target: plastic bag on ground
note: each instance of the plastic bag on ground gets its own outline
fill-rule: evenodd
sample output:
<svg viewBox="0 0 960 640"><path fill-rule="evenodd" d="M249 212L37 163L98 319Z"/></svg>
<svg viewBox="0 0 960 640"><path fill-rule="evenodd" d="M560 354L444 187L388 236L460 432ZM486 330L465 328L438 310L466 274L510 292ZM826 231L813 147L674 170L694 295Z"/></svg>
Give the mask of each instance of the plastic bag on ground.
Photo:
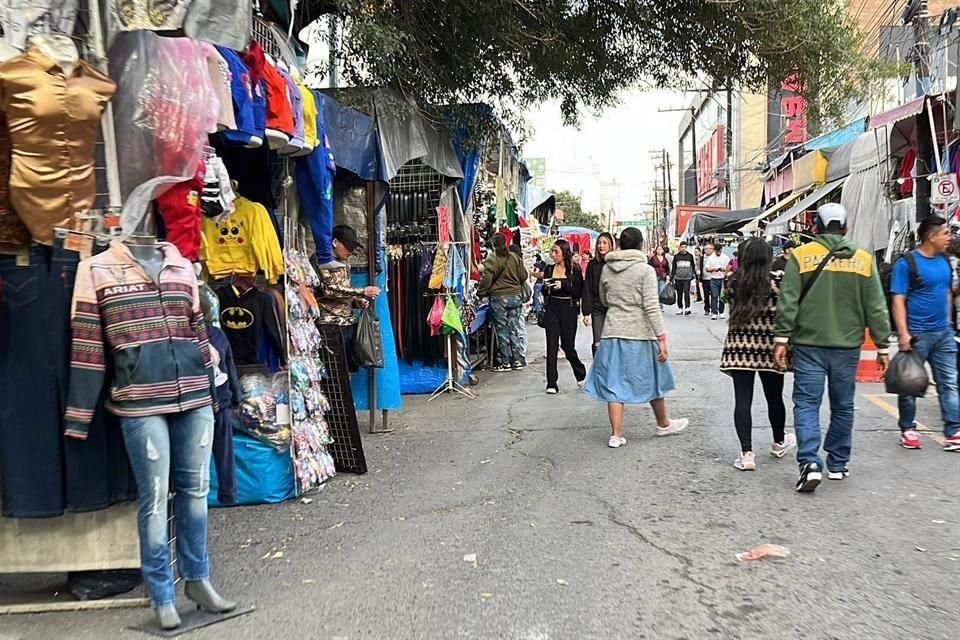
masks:
<svg viewBox="0 0 960 640"><path fill-rule="evenodd" d="M766 543L756 547L746 552L736 554L736 558L740 561L748 561L761 559L765 557L778 558L787 558L790 554L789 549L784 546Z"/></svg>
<svg viewBox="0 0 960 640"><path fill-rule="evenodd" d="M884 378L887 393L915 397L924 397L929 387L929 378L923 363L914 351L901 351L895 355L889 365Z"/></svg>

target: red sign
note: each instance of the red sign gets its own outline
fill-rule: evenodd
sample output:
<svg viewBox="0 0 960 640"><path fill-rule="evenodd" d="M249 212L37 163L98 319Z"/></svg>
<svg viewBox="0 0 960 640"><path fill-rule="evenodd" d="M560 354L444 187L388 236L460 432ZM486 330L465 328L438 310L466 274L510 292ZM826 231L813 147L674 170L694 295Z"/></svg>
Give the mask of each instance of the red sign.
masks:
<svg viewBox="0 0 960 640"><path fill-rule="evenodd" d="M781 89L784 95L781 99L781 112L784 123L783 129L784 143L788 146L800 145L806 142L808 138L807 123L807 104L804 97L796 94L798 88L794 78L789 78L781 84Z"/></svg>
<svg viewBox="0 0 960 640"><path fill-rule="evenodd" d="M709 196L719 191L723 186L723 168L726 160L725 153L725 127L718 125L711 134L707 142L697 152L697 192L699 197Z"/></svg>

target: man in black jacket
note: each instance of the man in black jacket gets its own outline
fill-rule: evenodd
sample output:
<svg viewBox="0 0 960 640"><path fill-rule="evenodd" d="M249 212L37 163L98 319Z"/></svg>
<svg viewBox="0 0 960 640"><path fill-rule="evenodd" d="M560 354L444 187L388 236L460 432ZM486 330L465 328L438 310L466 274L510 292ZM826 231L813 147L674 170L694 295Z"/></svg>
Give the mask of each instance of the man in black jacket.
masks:
<svg viewBox="0 0 960 640"><path fill-rule="evenodd" d="M696 277L696 264L693 255L688 252L687 243L681 243L677 253L673 259L671 278L674 282L677 292L677 302L679 309L676 315L691 315L691 304L690 291L691 283Z"/></svg>

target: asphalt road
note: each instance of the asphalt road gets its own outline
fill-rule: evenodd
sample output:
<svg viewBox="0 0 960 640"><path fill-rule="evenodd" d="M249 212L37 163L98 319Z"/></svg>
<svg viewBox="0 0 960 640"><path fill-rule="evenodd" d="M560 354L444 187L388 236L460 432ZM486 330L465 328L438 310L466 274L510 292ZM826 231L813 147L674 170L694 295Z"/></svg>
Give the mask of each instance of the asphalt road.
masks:
<svg viewBox="0 0 960 640"><path fill-rule="evenodd" d="M922 452L899 449L894 404L877 384L860 386L851 478L841 483L825 482L812 496L793 493L797 465L765 455L770 439L761 398L755 408L757 473L742 473L730 466L738 450L732 422L732 384L717 369L724 324L703 319L668 317L678 389L668 399L671 414L691 419L687 433L655 439L651 411L644 406L628 411L626 448L608 450L605 407L574 391L573 376L561 360L561 395L544 396L544 362L541 356L525 372L481 375L480 398L408 398L405 411L392 417L393 434L364 438L370 474L339 477L310 502L214 511L211 517L211 549L216 583L224 593L258 607L255 613L193 633L195 639L499 639L532 640L589 639L956 639L960 591L960 454L942 453L929 433ZM124 628L149 614L136 610L0 618L0 640L136 638ZM734 556L764 542L788 546L789 558L741 563ZM921 401L919 419L935 431L939 422L935 398ZM543 354L542 333L531 326L531 352ZM581 353L589 356L587 331L581 330Z"/></svg>

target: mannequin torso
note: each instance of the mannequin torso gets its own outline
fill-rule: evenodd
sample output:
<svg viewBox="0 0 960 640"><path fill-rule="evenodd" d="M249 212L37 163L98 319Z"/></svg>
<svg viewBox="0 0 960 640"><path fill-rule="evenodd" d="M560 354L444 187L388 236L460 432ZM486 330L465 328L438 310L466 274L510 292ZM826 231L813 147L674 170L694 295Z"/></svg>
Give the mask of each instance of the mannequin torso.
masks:
<svg viewBox="0 0 960 640"><path fill-rule="evenodd" d="M148 241L137 241L134 237L126 244L135 260L139 263L146 273L155 284L159 284L159 274L163 267L165 255L161 247L156 244L155 239L151 237Z"/></svg>
<svg viewBox="0 0 960 640"><path fill-rule="evenodd" d="M40 52L58 65L65 75L71 75L79 61L79 54L76 47L71 38L65 35L51 34L40 34L33 37L30 41L31 46L36 47Z"/></svg>

